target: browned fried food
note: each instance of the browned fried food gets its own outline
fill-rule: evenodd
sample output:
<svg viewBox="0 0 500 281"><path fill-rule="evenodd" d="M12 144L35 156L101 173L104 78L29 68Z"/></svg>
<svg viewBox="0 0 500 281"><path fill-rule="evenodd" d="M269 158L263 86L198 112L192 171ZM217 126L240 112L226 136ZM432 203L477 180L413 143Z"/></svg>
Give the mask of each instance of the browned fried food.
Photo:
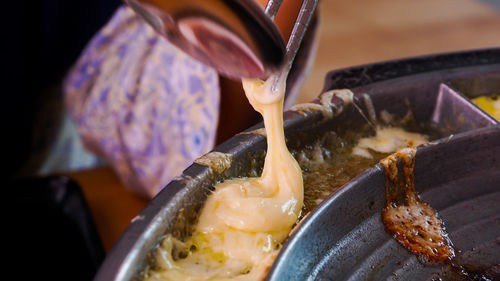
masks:
<svg viewBox="0 0 500 281"><path fill-rule="evenodd" d="M393 235L395 239L407 249L427 261L432 262L436 262L448 260L454 257L454 250L446 232L444 226L435 209L419 197L414 186L414 168L416 148L408 148L389 156L381 161L385 168L386 174L386 206L382 213L382 219L387 231ZM403 176L401 180L398 171L398 159L403 160Z"/></svg>

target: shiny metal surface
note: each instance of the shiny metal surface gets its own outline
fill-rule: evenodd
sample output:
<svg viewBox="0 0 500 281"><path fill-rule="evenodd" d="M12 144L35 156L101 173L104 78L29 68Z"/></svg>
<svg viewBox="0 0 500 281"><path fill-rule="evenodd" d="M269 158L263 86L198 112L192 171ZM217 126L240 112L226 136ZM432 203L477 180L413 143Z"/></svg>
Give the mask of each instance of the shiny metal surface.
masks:
<svg viewBox="0 0 500 281"><path fill-rule="evenodd" d="M302 4L291 34L286 46L286 50L284 66L282 67L281 72L277 78L278 81L284 79L286 80L291 69L296 55L297 55L300 45L305 34L314 12L317 5L318 0L304 0ZM279 4L274 4L270 1L267 8L266 6L266 12L268 7L270 13L275 13L275 8L272 6L279 6ZM273 1L276 2L282 2L280 1Z"/></svg>
<svg viewBox="0 0 500 281"><path fill-rule="evenodd" d="M124 0L127 4L157 31L172 43L198 60L214 68L221 74L234 79L247 78L266 78L272 73L281 71L280 79L286 79L317 4L317 0L304 0L285 48L283 39L281 35L273 21L282 3L282 0L270 0L264 11L252 0L235 1L231 0L185 0L175 1L153 0Z"/></svg>
<svg viewBox="0 0 500 281"><path fill-rule="evenodd" d="M158 32L175 45L198 60L214 68L221 74L231 78L252 77L265 78L271 73L279 70L285 60L285 45L282 36L274 23L253 0L180 0L176 1L156 0L124 0L133 10L141 16Z"/></svg>
<svg viewBox="0 0 500 281"><path fill-rule="evenodd" d="M437 210L458 253L452 263L424 264L414 255L405 249L385 231L381 218L381 212L385 203L385 170L380 164L356 178L320 205L313 214L306 218L284 247L267 280L438 280L433 278L441 277L445 280L481 280L479 279L464 279L454 266L462 266L475 274L489 276L486 272L500 263L500 165L500 126L495 126L461 134L418 149L415 162L415 182L417 190L426 201ZM493 275L495 279L490 280L498 280L500 275ZM443 276L455 276L450 279Z"/></svg>
<svg viewBox="0 0 500 281"><path fill-rule="evenodd" d="M408 112L407 100L418 122L433 122L442 129L445 136L438 144L419 150L417 161L417 188L431 187L424 196L442 215L455 243L468 252L466 239L491 241L491 235L499 235L495 228L490 228L491 223L481 224L482 218L462 216L453 222L455 212L465 215L467 206L490 206L484 210L474 209L470 214L489 216L488 208L494 211L499 207L489 201L495 182L487 181L498 179L499 138L500 123L470 103L467 97L488 93L497 88L500 77L500 49L489 49L408 59L350 68L329 73L325 80L325 91L338 88L350 88L356 95L369 94L377 111L384 109L400 117ZM314 211L301 227L285 245L269 275L268 280L305 280L309 277L332 276L338 271L344 278L354 280L374 280L393 269L393 262L401 262L400 255L406 258L401 263L405 270L424 270L380 228L380 211L384 203L383 176L379 168L375 168L345 185L358 187L344 188L327 200L337 209L330 209L325 203ZM197 214L216 181L239 176L256 176L265 156L266 141L263 135L248 133L235 136L213 150L229 155L232 159L231 167L219 174L208 167L194 163L160 192L132 222L105 260L95 278L96 281L131 280L147 266L147 257L165 233L172 233L177 237L187 236L196 220ZM299 136L316 137L327 131L342 132L348 130L356 130L364 121L354 108L348 107L334 119L326 119L321 111L313 110L305 112L286 111L284 117L286 139L291 150L299 151L307 144ZM317 215L324 214L326 210L341 210L319 223L308 223ZM447 196L434 202L435 192L445 188ZM455 178L462 188L454 192L450 178ZM465 219L479 223L470 223L470 229L460 227ZM334 110L341 106L338 99L329 104ZM370 246L381 245L380 250L370 254ZM482 259L486 262L491 251L483 251ZM488 249L498 250L498 245L486 244ZM475 179L483 182L474 182L485 186L470 187ZM249 132L263 127L262 123L248 130ZM434 156L446 162L434 162ZM463 164L460 157L471 162ZM334 267L341 262L345 267ZM481 173L481 167L487 168Z"/></svg>

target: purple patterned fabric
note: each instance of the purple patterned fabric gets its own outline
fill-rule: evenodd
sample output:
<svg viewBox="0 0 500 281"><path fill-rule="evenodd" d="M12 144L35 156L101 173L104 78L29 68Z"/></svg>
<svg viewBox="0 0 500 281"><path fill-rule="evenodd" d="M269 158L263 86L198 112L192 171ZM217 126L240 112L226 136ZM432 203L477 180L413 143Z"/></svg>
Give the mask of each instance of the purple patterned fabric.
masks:
<svg viewBox="0 0 500 281"><path fill-rule="evenodd" d="M114 169L127 187L143 196L152 197L174 177L184 169L195 159L213 148L218 121L219 103L219 85L217 73L210 68L198 62L179 50L157 34L128 8L123 7L118 10L110 21L91 41L67 77L64 86L66 106L77 126L86 148L105 158Z"/></svg>

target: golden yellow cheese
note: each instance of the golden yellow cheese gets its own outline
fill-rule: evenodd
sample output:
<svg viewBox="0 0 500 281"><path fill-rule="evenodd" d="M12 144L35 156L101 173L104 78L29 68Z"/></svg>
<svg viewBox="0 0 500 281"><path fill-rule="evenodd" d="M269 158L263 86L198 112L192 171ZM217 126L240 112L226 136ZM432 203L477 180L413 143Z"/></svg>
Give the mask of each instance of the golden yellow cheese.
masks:
<svg viewBox="0 0 500 281"><path fill-rule="evenodd" d="M216 185L215 190L208 198L203 208L193 236L186 242L179 241L170 236L164 239L161 247L157 252L157 262L161 269L149 271L146 280L262 280L266 275L279 250L281 243L287 236L299 217L303 203L303 185L301 169L286 147L283 125L283 100L285 88L285 81L280 81L278 85L274 84L276 77L271 77L266 81L247 79L243 80L244 90L254 109L262 114L265 126L268 146L262 176L257 178L245 178L229 180ZM184 251L181 258L173 259L174 253Z"/></svg>

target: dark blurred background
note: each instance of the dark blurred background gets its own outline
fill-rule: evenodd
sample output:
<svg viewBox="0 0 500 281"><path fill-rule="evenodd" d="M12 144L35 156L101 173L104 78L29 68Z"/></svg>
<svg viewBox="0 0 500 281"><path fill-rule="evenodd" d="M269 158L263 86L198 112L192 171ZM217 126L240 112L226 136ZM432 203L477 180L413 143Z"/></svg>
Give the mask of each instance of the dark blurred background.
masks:
<svg viewBox="0 0 500 281"><path fill-rule="evenodd" d="M35 0L31 1L10 1L3 7L3 39L5 64L2 94L2 118L4 126L4 157L6 164L3 171L7 178L3 196L7 213L6 240L11 246L7 252L7 268L16 275L16 279L79 280L91 280L104 257L105 252L86 201L78 183L68 178L59 176L37 177L36 173L61 124L64 113L61 88L61 83L68 70L75 62L89 40L108 20L121 2L117 0Z"/></svg>
<svg viewBox="0 0 500 281"><path fill-rule="evenodd" d="M59 120L57 116L62 109L60 86L65 74L75 61L89 40L107 21L117 7L122 4L120 0L31 0L29 1L9 1L8 7L3 9L4 33L3 44L6 49L4 53L7 62L5 70L3 96L3 118L7 133L5 139L7 143L5 147L8 166L5 172L9 178L22 172L29 174L30 170L22 171L23 166L28 163L30 155L37 151L50 140L50 135L57 128Z"/></svg>

